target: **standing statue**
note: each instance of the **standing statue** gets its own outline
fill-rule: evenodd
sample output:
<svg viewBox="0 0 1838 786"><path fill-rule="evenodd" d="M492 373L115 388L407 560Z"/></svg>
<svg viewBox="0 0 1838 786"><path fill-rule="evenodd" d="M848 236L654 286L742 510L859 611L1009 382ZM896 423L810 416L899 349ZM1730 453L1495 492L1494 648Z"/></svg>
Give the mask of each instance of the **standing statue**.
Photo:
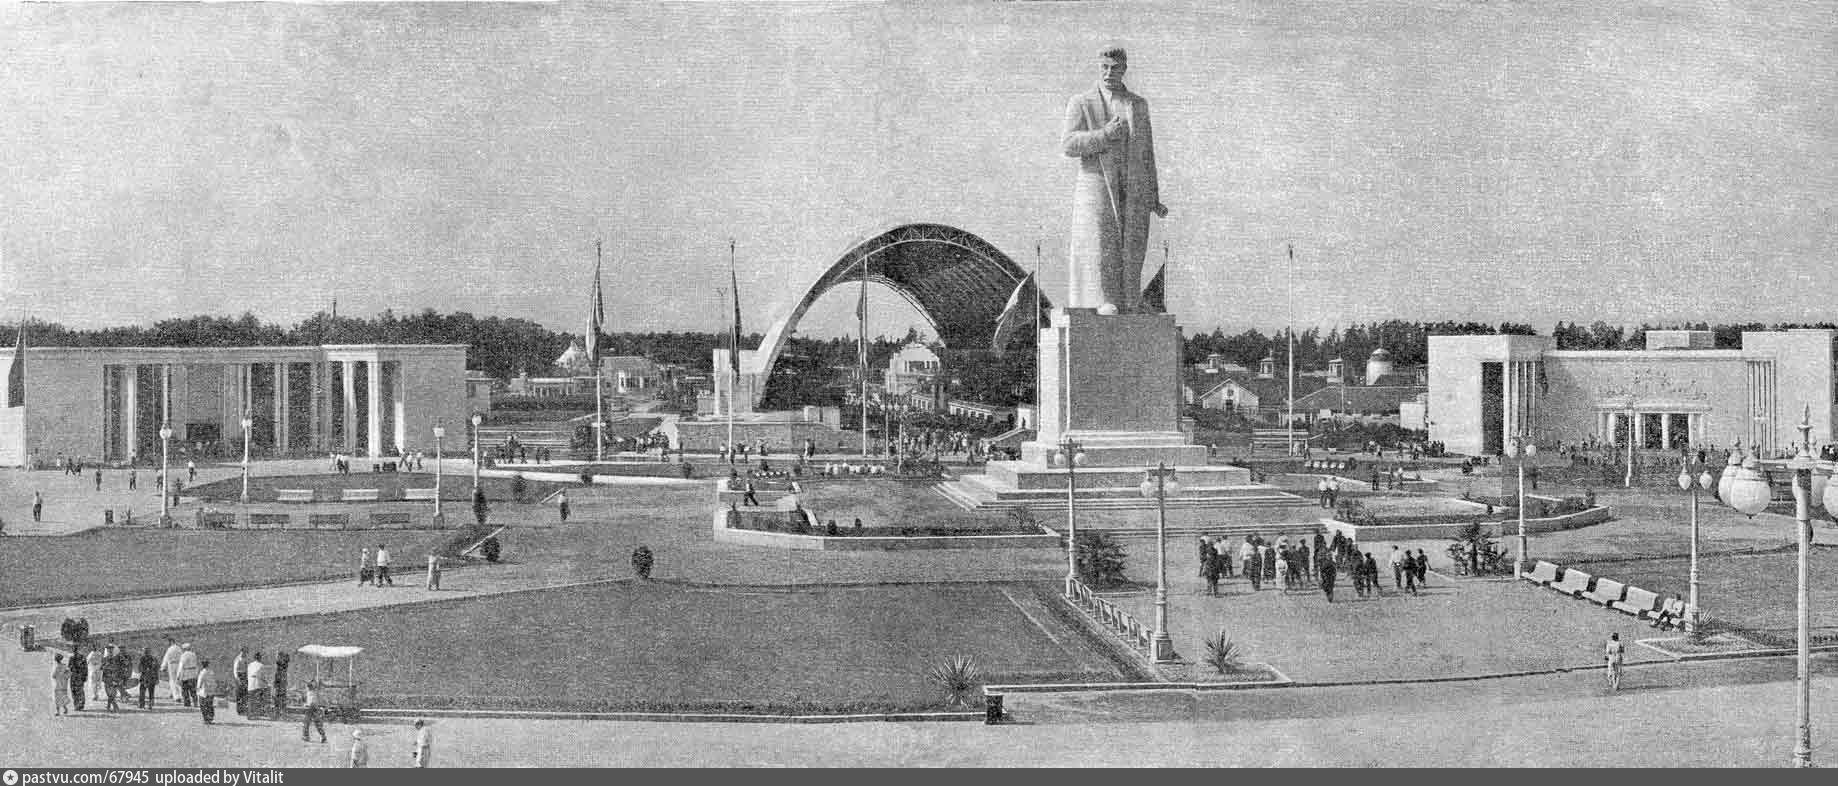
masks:
<svg viewBox="0 0 1838 786"><path fill-rule="evenodd" d="M1160 202L1148 104L1145 99L1129 91L1122 81L1127 68L1127 54L1122 48L1109 48L1100 53L1100 80L1093 90L1074 96L1067 106L1063 147L1065 156L1079 158L1069 242L1070 274L1069 307L1097 308L1100 314L1137 313L1147 310L1143 304L1140 277L1147 246L1151 213L1164 218L1169 210Z"/></svg>

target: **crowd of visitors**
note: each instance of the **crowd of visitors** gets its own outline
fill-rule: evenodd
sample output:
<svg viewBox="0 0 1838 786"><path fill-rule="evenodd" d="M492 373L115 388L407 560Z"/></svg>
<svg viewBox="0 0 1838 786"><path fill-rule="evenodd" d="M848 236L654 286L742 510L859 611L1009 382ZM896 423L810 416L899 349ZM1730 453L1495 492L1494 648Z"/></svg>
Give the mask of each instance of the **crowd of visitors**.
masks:
<svg viewBox="0 0 1838 786"><path fill-rule="evenodd" d="M1285 594L1319 588L1330 603L1341 573L1351 578L1357 597L1383 596L1377 562L1370 552L1361 552L1355 540L1336 532L1331 541L1320 533L1292 544L1287 535L1272 543L1253 533L1234 544L1223 537L1201 536L1199 542L1200 577L1206 581L1208 596L1219 596L1221 580L1233 577L1235 567L1255 593L1269 583ZM1428 557L1421 548L1413 554L1394 545L1391 560L1395 591L1416 594L1427 585Z"/></svg>

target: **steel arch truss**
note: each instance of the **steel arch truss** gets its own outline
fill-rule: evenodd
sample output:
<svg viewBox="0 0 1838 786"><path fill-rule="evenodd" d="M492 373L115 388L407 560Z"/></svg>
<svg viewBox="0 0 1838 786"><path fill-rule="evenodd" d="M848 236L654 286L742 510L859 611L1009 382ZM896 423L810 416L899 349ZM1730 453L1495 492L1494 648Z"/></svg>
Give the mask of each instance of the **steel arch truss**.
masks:
<svg viewBox="0 0 1838 786"><path fill-rule="evenodd" d="M798 322L820 297L835 287L867 281L892 288L925 317L941 343L948 347L971 349L991 346L1005 303L1028 273L985 240L969 232L941 224L910 224L899 226L852 245L808 290L785 320L775 324L761 347L768 350L762 371L770 371L776 363L786 338L794 333ZM1042 310L1051 308L1043 296Z"/></svg>

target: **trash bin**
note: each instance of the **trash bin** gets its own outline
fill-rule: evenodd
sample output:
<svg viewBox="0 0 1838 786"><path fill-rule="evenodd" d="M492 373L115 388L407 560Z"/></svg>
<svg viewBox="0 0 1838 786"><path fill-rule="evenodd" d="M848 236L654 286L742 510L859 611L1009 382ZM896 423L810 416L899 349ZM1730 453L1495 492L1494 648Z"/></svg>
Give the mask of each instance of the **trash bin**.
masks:
<svg viewBox="0 0 1838 786"><path fill-rule="evenodd" d="M986 710L985 725L995 725L1000 723L1004 716L1004 696L1000 694L987 694L985 698Z"/></svg>
<svg viewBox="0 0 1838 786"><path fill-rule="evenodd" d="M36 651L37 647L35 640L35 630L33 626L29 625L22 625L20 632L20 644L23 651L28 652Z"/></svg>

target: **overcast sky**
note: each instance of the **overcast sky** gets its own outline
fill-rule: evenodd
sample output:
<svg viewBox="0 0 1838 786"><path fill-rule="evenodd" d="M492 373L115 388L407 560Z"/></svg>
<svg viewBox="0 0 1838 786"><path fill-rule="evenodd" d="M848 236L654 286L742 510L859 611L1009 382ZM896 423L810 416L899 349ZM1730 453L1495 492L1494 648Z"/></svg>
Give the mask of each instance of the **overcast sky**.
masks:
<svg viewBox="0 0 1838 786"><path fill-rule="evenodd" d="M1838 320L1834 195L1838 190L1838 17L1827 3L1448 2L1168 3L400 5L6 5L0 8L0 309L79 326L137 323L207 311L292 323L338 300L342 314L439 309L531 318L560 331L582 329L595 238L607 241L608 329L715 329L731 237L735 237L748 329L763 329L854 241L903 222L941 222L973 231L1029 267L1044 240L1043 286L1060 295L1074 163L1057 151L1065 100L1095 80L1095 50L1113 40L1130 48L1129 85L1151 101L1168 219L1154 230L1152 259L1171 249L1170 306L1190 331L1286 323L1326 325L1388 318L1611 322ZM806 332L848 323L848 296L822 302ZM901 333L912 315L879 308L870 332Z"/></svg>

